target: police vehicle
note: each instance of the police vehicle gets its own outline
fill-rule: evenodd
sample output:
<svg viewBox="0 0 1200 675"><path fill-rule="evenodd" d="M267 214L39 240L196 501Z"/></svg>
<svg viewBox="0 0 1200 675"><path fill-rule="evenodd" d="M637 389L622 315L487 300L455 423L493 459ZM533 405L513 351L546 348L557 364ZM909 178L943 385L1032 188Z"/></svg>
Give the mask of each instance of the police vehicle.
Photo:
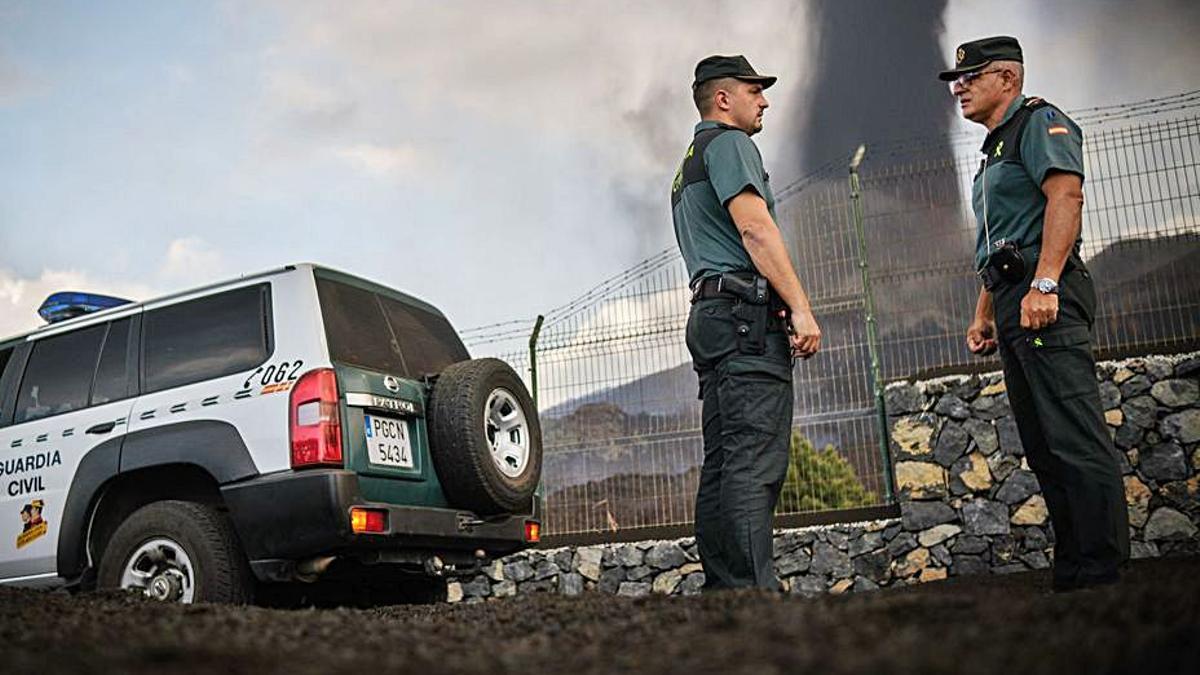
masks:
<svg viewBox="0 0 1200 675"><path fill-rule="evenodd" d="M399 591L402 598L425 602L444 597L447 576L473 573L489 560L529 547L540 537L542 447L538 416L525 387L511 367L496 359L472 359L448 321L435 307L384 286L313 264L300 264L140 303L80 293L54 294L39 311L50 324L24 335L0 340L0 584L135 589L161 601L249 603L257 592L308 582L352 585L370 578L378 591Z"/></svg>

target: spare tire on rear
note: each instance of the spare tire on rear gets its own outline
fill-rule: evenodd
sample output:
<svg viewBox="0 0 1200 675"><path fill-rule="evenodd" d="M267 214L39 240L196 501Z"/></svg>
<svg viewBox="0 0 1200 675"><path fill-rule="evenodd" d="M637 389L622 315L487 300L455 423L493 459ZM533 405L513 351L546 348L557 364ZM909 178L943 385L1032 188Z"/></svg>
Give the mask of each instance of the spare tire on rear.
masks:
<svg viewBox="0 0 1200 675"><path fill-rule="evenodd" d="M542 462L541 432L536 409L524 384L512 368L500 359L484 358L455 363L441 372L433 387L428 415L433 463L444 492L452 505L486 515L510 512L527 512L540 478Z"/></svg>

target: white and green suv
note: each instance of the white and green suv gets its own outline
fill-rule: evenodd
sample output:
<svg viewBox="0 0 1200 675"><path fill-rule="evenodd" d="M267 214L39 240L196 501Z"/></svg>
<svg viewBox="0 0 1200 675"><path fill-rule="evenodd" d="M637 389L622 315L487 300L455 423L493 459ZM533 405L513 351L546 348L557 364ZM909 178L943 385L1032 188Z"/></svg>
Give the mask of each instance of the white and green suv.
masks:
<svg viewBox="0 0 1200 675"><path fill-rule="evenodd" d="M58 316L79 315L0 342L0 583L138 589L165 601L247 602L274 584L309 582L351 585L370 577L378 588L406 589L414 600L443 596L448 575L472 573L489 560L530 546L540 538L542 448L537 413L518 375L499 359L473 359L439 310L395 290L319 266L301 264L140 303L128 303L89 313L59 296Z"/></svg>

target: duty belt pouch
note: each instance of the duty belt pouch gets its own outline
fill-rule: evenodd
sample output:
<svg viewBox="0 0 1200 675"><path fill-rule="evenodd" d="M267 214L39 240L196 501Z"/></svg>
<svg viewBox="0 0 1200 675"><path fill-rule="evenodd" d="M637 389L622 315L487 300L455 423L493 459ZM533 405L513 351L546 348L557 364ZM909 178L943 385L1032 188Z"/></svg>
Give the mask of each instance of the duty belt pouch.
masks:
<svg viewBox="0 0 1200 675"><path fill-rule="evenodd" d="M738 275L727 273L721 276L720 290L734 295L737 299L733 307L738 350L741 354L760 355L765 353L765 341L769 312L768 301L770 296L768 283L765 278L755 274Z"/></svg>
<svg viewBox="0 0 1200 675"><path fill-rule="evenodd" d="M999 279L1010 284L1017 284L1024 280L1026 269L1026 263L1018 247L1012 242L1004 242L989 256L986 266L990 268Z"/></svg>
<svg viewBox="0 0 1200 675"><path fill-rule="evenodd" d="M764 354L766 350L766 331L769 314L769 307L765 304L751 304L742 299L735 301L732 312L735 322L735 327L737 335L737 346L739 353L754 355Z"/></svg>

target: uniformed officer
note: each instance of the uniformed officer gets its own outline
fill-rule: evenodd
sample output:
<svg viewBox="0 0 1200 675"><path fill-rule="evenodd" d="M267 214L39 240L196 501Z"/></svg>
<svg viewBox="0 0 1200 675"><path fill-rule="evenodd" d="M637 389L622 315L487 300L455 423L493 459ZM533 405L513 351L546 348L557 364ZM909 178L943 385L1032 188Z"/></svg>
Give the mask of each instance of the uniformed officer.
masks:
<svg viewBox="0 0 1200 675"><path fill-rule="evenodd" d="M690 276L693 297L685 338L701 385L704 460L695 507L696 539L708 589L746 587L779 588L773 568L772 516L788 466L793 402L792 365L794 357L808 358L819 350L821 336L806 295L792 265L775 220L773 194L758 150L750 137L761 130L763 113L768 105L763 93L777 78L759 75L743 56L712 56L697 63L692 96L702 118L672 183L671 196L675 234Z"/></svg>
<svg viewBox="0 0 1200 675"><path fill-rule="evenodd" d="M972 200L978 227L975 263L983 284L966 338L969 351L985 356L999 349L1009 399L1028 460L1039 481L1055 534L1053 589L1066 590L1118 581L1120 565L1129 557L1128 517L1118 460L1103 415L1090 345L1096 298L1091 276L1079 256L1084 173L1081 129L1052 103L1022 95L1024 72L1022 51L1016 39L1000 35L962 44L956 52L955 67L939 74L949 84L964 117L988 128L980 169L974 178Z"/></svg>

